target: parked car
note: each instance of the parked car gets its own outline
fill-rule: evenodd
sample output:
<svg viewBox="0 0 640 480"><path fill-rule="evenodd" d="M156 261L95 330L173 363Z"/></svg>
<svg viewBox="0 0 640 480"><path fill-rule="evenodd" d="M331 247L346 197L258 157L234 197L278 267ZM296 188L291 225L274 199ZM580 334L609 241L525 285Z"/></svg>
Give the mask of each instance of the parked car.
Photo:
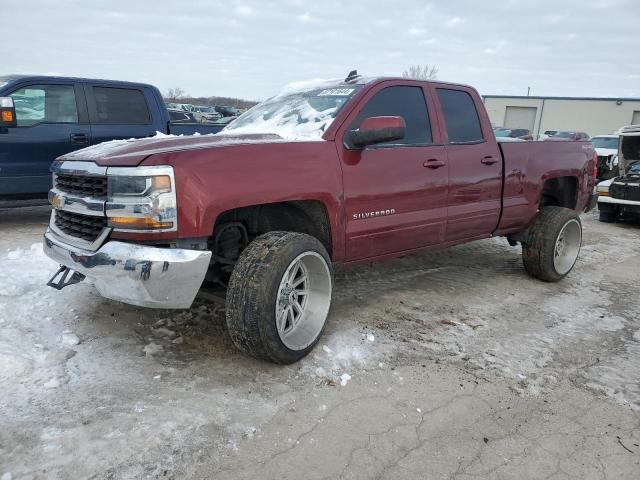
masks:
<svg viewBox="0 0 640 480"><path fill-rule="evenodd" d="M171 121L177 123L195 123L196 121L193 115L187 112L182 109L177 109L169 108L167 109Z"/></svg>
<svg viewBox="0 0 640 480"><path fill-rule="evenodd" d="M591 138L591 140L596 150L598 157L598 165L597 180L605 180L617 176L618 170L618 149L619 135L599 135Z"/></svg>
<svg viewBox="0 0 640 480"><path fill-rule="evenodd" d="M515 138L523 140L534 140L530 133L529 129L511 129L503 127L495 127L493 128L496 138Z"/></svg>
<svg viewBox="0 0 640 480"><path fill-rule="evenodd" d="M186 112L191 112L194 106L192 104L180 103L176 103L172 105L176 106L173 108L181 109L185 111Z"/></svg>
<svg viewBox="0 0 640 480"><path fill-rule="evenodd" d="M153 136L158 132L190 135L194 133L216 133L223 125L203 125L194 123L172 122L158 89L150 85L126 82L45 76L14 76L0 77L0 99L14 110L15 121L0 127L0 206L24 205L28 201L45 202L51 185L50 165L55 158L66 153L109 140Z"/></svg>
<svg viewBox="0 0 640 480"><path fill-rule="evenodd" d="M194 106L190 112L198 122L215 122L221 119L222 115L215 110L214 107L208 106Z"/></svg>
<svg viewBox="0 0 640 480"><path fill-rule="evenodd" d="M530 130L526 129L521 129L517 128L519 129L512 129L511 132L510 136L513 138L519 138L523 140L533 140L533 136L531 134Z"/></svg>
<svg viewBox="0 0 640 480"><path fill-rule="evenodd" d="M530 275L553 283L569 274L578 256L583 235L579 213L595 206L594 186L595 152L590 142L518 142L497 144L482 100L474 88L455 84L404 79L365 79L352 73L342 82L328 81L292 88L252 108L214 136L150 139L100 145L62 156L54 165L53 212L44 240L44 252L62 266L48 284L60 289L90 277L101 295L127 303L156 308L189 308L200 288L226 295L226 319L232 341L247 354L279 363L291 363L309 354L322 335L334 288L333 265L366 262L497 236L522 244L524 268ZM77 188L96 188L77 204Z"/></svg>
<svg viewBox="0 0 640 480"><path fill-rule="evenodd" d="M559 131L555 130L545 130L541 135L540 133L538 140L544 140L553 136Z"/></svg>
<svg viewBox="0 0 640 480"><path fill-rule="evenodd" d="M216 106L214 109L224 117L235 117L240 115L241 111L235 107L229 106Z"/></svg>
<svg viewBox="0 0 640 480"><path fill-rule="evenodd" d="M558 131L552 136L546 139L548 141L586 141L590 139L589 135L585 132L573 131Z"/></svg>
<svg viewBox="0 0 640 480"><path fill-rule="evenodd" d="M599 194L598 203L600 222L614 222L621 216L640 216L640 125L626 127L622 130L619 141L618 162L619 176L600 182L596 188Z"/></svg>

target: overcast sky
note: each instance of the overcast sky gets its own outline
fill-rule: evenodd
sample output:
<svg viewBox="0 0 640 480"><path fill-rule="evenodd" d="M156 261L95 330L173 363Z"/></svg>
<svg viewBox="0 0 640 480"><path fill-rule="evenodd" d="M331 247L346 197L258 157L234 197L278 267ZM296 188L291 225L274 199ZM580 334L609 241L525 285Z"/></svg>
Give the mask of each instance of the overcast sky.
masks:
<svg viewBox="0 0 640 480"><path fill-rule="evenodd" d="M499 0L455 0L441 1L397 0L268 0L184 0L0 0L1 19L0 73L47 73L149 82L164 90L178 85L194 96L225 95L258 100L277 92L286 83L303 79L344 77L353 68L366 75L400 75L409 65L430 63L439 66L438 79L471 84L483 94L526 94L529 85L532 95L605 96L640 97L640 56L637 51L640 22L640 0Z"/></svg>

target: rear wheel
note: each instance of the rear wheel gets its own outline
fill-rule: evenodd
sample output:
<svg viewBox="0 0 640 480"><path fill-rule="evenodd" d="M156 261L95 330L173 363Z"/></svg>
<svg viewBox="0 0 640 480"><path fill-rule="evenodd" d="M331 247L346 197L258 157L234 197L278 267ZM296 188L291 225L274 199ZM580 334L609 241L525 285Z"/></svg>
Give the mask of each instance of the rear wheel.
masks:
<svg viewBox="0 0 640 480"><path fill-rule="evenodd" d="M599 220L604 223L611 223L615 222L618 215L617 209L610 205L602 203L598 205L599 213Z"/></svg>
<svg viewBox="0 0 640 480"><path fill-rule="evenodd" d="M227 293L226 310L227 323L231 337L238 348L252 356L282 364L292 363L306 356L314 347L322 334L331 303L333 276L330 259L323 245L315 238L307 234L288 232L270 232L255 239L242 253L232 273Z"/></svg>
<svg viewBox="0 0 640 480"><path fill-rule="evenodd" d="M580 250L582 239L582 226L579 216L574 210L553 206L549 206L542 209L533 225L530 229L527 240L523 245L523 261L525 269L530 275L545 281L554 282L564 278L571 270L575 264Z"/></svg>

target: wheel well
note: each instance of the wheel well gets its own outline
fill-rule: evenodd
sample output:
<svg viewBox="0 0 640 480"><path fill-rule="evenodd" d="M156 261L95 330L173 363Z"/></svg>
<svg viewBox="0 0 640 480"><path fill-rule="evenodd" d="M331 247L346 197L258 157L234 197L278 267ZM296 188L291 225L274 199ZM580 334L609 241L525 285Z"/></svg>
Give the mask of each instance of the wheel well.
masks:
<svg viewBox="0 0 640 480"><path fill-rule="evenodd" d="M332 248L331 235L327 212L325 207L320 201L291 201L258 205L239 208L223 212L216 221L214 228L214 234L219 227L229 222L239 222L244 226L251 239L268 232L280 230L306 233L318 239L331 255Z"/></svg>
<svg viewBox="0 0 640 480"><path fill-rule="evenodd" d="M577 203L578 181L576 177L568 177L559 177L546 180L543 186L540 202L540 208L551 205L572 209L576 208Z"/></svg>
<svg viewBox="0 0 640 480"><path fill-rule="evenodd" d="M223 212L216 220L212 234L209 240L209 247L212 253L212 262L205 278L211 283L226 287L231 273L242 252L252 240L263 234L274 231L288 231L308 234L319 240L332 258L332 247L330 226L325 206L320 201L289 201L243 207Z"/></svg>

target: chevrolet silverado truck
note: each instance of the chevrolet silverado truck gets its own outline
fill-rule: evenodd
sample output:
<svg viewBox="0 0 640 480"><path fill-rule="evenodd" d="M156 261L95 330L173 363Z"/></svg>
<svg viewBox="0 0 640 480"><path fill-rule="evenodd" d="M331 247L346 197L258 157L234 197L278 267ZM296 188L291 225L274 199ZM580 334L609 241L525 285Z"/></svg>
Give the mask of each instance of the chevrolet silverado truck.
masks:
<svg viewBox="0 0 640 480"><path fill-rule="evenodd" d="M599 183L597 189L599 196L598 200L599 220L606 223L616 222L621 216L640 218L640 124L623 128L621 132L618 153L618 176Z"/></svg>
<svg viewBox="0 0 640 480"><path fill-rule="evenodd" d="M45 253L61 265L48 284L59 289L89 278L103 297L141 306L161 308L189 308L199 291L224 291L228 329L237 347L251 355L278 363L293 363L310 352L321 336L331 305L334 265L370 262L496 236L522 245L524 267L531 276L551 282L564 278L574 266L581 246L582 232L580 213L594 207L595 150L590 142L529 142L497 143L480 96L471 86L393 78L364 78L352 72L345 80L298 83L244 113L215 136L149 139L104 144L62 156L53 166L53 187L49 195L54 208L44 240Z"/></svg>
<svg viewBox="0 0 640 480"><path fill-rule="evenodd" d="M190 135L196 133L206 134L219 132L224 125L178 122L172 121L158 89L150 85L129 82L62 77L13 75L0 78L0 99L5 109L5 117L0 120L0 207L20 206L30 204L46 203L51 183L50 165L60 155L109 140L153 136L157 133Z"/></svg>

